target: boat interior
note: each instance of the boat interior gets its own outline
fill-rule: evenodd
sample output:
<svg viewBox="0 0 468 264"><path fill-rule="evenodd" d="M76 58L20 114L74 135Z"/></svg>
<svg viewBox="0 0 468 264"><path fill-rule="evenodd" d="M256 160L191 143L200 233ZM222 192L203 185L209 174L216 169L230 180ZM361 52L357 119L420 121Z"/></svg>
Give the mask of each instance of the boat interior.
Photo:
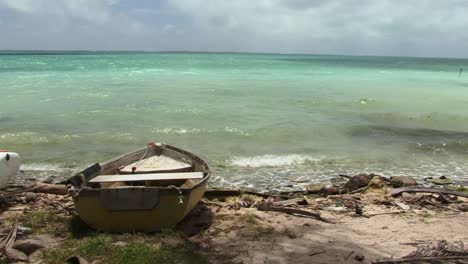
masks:
<svg viewBox="0 0 468 264"><path fill-rule="evenodd" d="M190 188L208 176L209 169L205 162L196 156L183 150L164 144L149 144L146 148L127 154L117 157L101 164L98 163L88 168L76 176L82 177L80 180L71 178L68 182L75 183L80 182L81 187L102 188L116 188L130 186L146 186L175 187L183 189Z"/></svg>

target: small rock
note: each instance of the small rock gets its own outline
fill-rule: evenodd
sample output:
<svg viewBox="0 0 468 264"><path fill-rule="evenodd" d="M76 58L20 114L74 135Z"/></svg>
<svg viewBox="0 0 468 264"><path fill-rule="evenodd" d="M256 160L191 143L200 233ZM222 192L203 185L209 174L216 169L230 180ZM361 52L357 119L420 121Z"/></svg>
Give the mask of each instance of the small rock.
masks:
<svg viewBox="0 0 468 264"><path fill-rule="evenodd" d="M336 207L338 206L331 206L327 207L324 207L323 210L337 212L348 212L348 209L346 207L340 206Z"/></svg>
<svg viewBox="0 0 468 264"><path fill-rule="evenodd" d="M408 210L412 208L408 205L403 203L397 202L394 203L400 208L404 210Z"/></svg>
<svg viewBox="0 0 468 264"><path fill-rule="evenodd" d="M331 185L326 185L321 189L321 193L328 195L335 195L339 193L339 192L338 188L335 187Z"/></svg>
<svg viewBox="0 0 468 264"><path fill-rule="evenodd" d="M27 235L32 234L32 229L27 227L22 226L18 226L18 233L20 233L22 235Z"/></svg>
<svg viewBox="0 0 468 264"><path fill-rule="evenodd" d="M17 261L25 262L29 262L29 259L27 255L20 251L13 248L8 248L7 246L2 253L9 258L14 260Z"/></svg>
<svg viewBox="0 0 468 264"><path fill-rule="evenodd" d="M127 243L122 241L118 241L114 243L113 244L113 245L118 246L126 246L127 244Z"/></svg>
<svg viewBox="0 0 468 264"><path fill-rule="evenodd" d="M416 186L418 185L415 179L411 177L407 176L395 176L390 178L390 183L391 183L393 187L397 188L402 187Z"/></svg>
<svg viewBox="0 0 468 264"><path fill-rule="evenodd" d="M31 192L27 192L25 195L25 199L27 203L31 202L35 202L37 199L37 194Z"/></svg>
<svg viewBox="0 0 468 264"><path fill-rule="evenodd" d="M452 183L452 181L448 178L446 176L442 176L438 178L427 178L426 181L430 183L432 183L438 185L447 185Z"/></svg>
<svg viewBox="0 0 468 264"><path fill-rule="evenodd" d="M342 186L340 187L344 186L344 184L348 181L345 178L341 177L332 177L334 178L330 178L330 182L335 186Z"/></svg>
<svg viewBox="0 0 468 264"><path fill-rule="evenodd" d="M367 186L373 177L374 175L363 174L359 174L350 178L348 182L344 185L344 189L348 191L353 191L363 187Z"/></svg>
<svg viewBox="0 0 468 264"><path fill-rule="evenodd" d="M321 192L322 190L326 185L321 183L317 183L319 184L311 184L306 187L308 193L311 194L316 194Z"/></svg>
<svg viewBox="0 0 468 264"><path fill-rule="evenodd" d="M288 232L287 236L291 239L296 239L297 237L298 236L292 233Z"/></svg>
<svg viewBox="0 0 468 264"><path fill-rule="evenodd" d="M66 263L77 264L89 264L89 261L88 261L82 257L78 256L73 256L66 260Z"/></svg>
<svg viewBox="0 0 468 264"><path fill-rule="evenodd" d="M44 244L42 241L35 239L25 239L23 240L18 240L14 243L13 248L23 252L28 255L32 254L34 252L39 249L44 248Z"/></svg>
<svg viewBox="0 0 468 264"><path fill-rule="evenodd" d="M457 207L455 208L463 212L468 212L468 204L464 203L460 204L456 204L455 206Z"/></svg>
<svg viewBox="0 0 468 264"><path fill-rule="evenodd" d="M353 258L357 261L361 261L360 262L364 260L366 258L362 255L357 255Z"/></svg>

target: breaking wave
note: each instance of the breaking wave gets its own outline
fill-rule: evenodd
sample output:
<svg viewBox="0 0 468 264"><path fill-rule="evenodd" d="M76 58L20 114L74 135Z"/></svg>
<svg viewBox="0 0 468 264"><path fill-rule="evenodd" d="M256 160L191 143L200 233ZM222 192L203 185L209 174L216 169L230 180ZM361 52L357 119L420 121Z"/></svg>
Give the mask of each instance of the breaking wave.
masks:
<svg viewBox="0 0 468 264"><path fill-rule="evenodd" d="M293 154L288 155L267 155L248 157L235 157L231 159L229 163L234 166L245 167L267 167L286 166L302 164L306 163L308 161L320 161L322 158L317 158L305 155Z"/></svg>

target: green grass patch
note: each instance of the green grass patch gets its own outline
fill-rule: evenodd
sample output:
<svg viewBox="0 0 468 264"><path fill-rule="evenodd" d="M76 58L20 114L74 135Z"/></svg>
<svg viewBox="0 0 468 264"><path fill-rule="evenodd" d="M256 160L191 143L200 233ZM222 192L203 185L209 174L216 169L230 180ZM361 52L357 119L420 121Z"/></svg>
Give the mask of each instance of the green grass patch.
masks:
<svg viewBox="0 0 468 264"><path fill-rule="evenodd" d="M61 215L57 213L51 212L37 211L35 212L29 212L23 215L19 218L19 222L24 226L32 229L36 233L40 234L45 233L55 236L62 236L67 233L68 229L69 220L70 218Z"/></svg>
<svg viewBox="0 0 468 264"><path fill-rule="evenodd" d="M461 185L449 185L445 187L447 188L447 189L459 192L468 193L468 187Z"/></svg>
<svg viewBox="0 0 468 264"><path fill-rule="evenodd" d="M21 225L32 229L33 233L38 234L46 234L58 238L59 245L55 247L44 249L41 255L41 259L44 263L57 264L65 263L66 260L73 256L80 256L90 261L99 260L103 263L119 264L134 263L150 264L155 263L180 263L184 264L199 263L210 263L209 259L222 256L207 249L201 251L191 243L183 239L176 229L164 229L160 233L152 234L137 233L119 234L102 233L91 229L77 217L71 217L62 215L52 212L39 212L29 212L21 216L18 220ZM7 263L0 258L0 264Z"/></svg>
<svg viewBox="0 0 468 264"><path fill-rule="evenodd" d="M164 245L153 238L145 237L145 235L122 235L100 234L95 236L79 239L71 239L64 242L58 247L45 250L42 255L42 258L46 263L55 264L63 263L72 256L80 256L90 261L98 259L103 263L122 264L139 263L143 264L162 263L185 263L189 264L194 263L210 263L206 257L199 253L197 249L191 244L187 242L182 242L176 245ZM114 242L120 241L125 236L124 243L119 244Z"/></svg>

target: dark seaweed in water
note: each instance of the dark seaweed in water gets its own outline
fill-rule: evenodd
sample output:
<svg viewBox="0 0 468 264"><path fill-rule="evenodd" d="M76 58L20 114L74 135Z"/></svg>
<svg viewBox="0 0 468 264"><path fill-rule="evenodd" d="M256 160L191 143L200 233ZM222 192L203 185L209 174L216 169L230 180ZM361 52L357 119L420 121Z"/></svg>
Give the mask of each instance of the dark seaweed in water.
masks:
<svg viewBox="0 0 468 264"><path fill-rule="evenodd" d="M360 137L373 138L389 144L396 142L406 142L409 146L410 149L424 152L442 150L448 151L453 153L462 154L468 154L468 132L444 130L440 130L424 128L413 128L389 126L360 126L355 128L349 133L353 137Z"/></svg>
<svg viewBox="0 0 468 264"><path fill-rule="evenodd" d="M386 126L360 126L355 128L350 132L351 136L360 137L388 137L403 138L413 140L433 139L438 140L444 139L455 140L464 140L468 142L468 132L456 131L444 130L440 130L425 128L410 128L406 127Z"/></svg>

